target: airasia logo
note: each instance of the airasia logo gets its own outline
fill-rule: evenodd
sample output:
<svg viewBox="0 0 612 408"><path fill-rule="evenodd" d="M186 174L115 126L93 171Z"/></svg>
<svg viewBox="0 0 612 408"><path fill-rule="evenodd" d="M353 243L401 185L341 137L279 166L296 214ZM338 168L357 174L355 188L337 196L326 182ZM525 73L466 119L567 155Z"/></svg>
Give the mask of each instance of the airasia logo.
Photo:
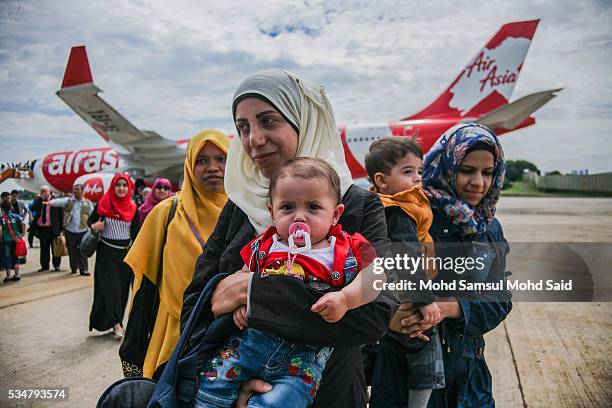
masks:
<svg viewBox="0 0 612 408"><path fill-rule="evenodd" d="M51 154L45 157L42 164L42 170L45 177L54 187L61 191L67 192L70 191L74 182L78 177L86 174L97 173L103 171L112 171L118 168L121 164L119 155L110 148L103 148L99 149L94 149L60 152Z"/></svg>
<svg viewBox="0 0 612 408"><path fill-rule="evenodd" d="M80 175L99 172L103 170L112 170L117 168L119 164L119 155L109 148L104 149L84 150L73 152L69 151L52 154L46 157L44 161L45 168L50 176L67 175L73 174Z"/></svg>
<svg viewBox="0 0 612 408"><path fill-rule="evenodd" d="M465 68L462 74L450 90L452 97L447 106L459 110L463 116L492 93L497 92L508 101L511 95L518 78L519 73L531 41L525 38L506 37L497 47L490 49L485 47L479 53Z"/></svg>
<svg viewBox="0 0 612 408"><path fill-rule="evenodd" d="M101 178L97 177L93 177L84 183L83 188L84 196L90 200L94 202L99 201L102 197L104 193L103 183Z"/></svg>
<svg viewBox="0 0 612 408"><path fill-rule="evenodd" d="M518 71L510 72L507 68L503 74L498 75L497 70L499 69L495 59L493 59L488 56L484 57L484 52L481 52L473 64L469 65L466 69L468 79L474 70L477 72L487 72L486 76L478 82L481 84L480 88L480 92L484 91L487 84L491 88L501 85L516 82Z"/></svg>

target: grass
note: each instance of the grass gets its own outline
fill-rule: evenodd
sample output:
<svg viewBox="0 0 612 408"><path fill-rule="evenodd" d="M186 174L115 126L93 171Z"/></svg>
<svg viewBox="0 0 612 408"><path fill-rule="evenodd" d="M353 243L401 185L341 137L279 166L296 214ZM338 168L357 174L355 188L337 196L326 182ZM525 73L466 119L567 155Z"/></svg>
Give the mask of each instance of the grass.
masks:
<svg viewBox="0 0 612 408"><path fill-rule="evenodd" d="M534 183L530 183L521 181L512 182L511 187L502 191L502 195L511 196L542 196L546 195L545 192L538 190Z"/></svg>
<svg viewBox="0 0 612 408"><path fill-rule="evenodd" d="M503 196L523 196L546 197L612 197L612 193L592 192L566 191L551 191L539 190L534 183L520 181L512 182L512 187L501 191Z"/></svg>

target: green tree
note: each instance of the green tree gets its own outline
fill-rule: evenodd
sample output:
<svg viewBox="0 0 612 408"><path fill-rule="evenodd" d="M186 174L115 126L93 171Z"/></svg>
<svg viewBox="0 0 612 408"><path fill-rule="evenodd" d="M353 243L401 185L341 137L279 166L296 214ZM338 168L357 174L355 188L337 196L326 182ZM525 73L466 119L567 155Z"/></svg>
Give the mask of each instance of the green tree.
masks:
<svg viewBox="0 0 612 408"><path fill-rule="evenodd" d="M533 171L540 175L540 171L535 164L524 160L508 160L506 164L507 165L506 174L506 178L509 182L520 181L525 170Z"/></svg>

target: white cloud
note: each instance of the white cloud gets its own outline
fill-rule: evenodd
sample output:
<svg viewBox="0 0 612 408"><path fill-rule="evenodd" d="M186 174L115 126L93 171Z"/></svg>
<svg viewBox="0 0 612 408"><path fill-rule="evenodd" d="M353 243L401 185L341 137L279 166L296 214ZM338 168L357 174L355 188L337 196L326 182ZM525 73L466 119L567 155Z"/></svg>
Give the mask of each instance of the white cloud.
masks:
<svg viewBox="0 0 612 408"><path fill-rule="evenodd" d="M609 135L612 105L610 6L602 2L543 1L535 2L481 1L466 7L464 2L437 1L413 3L398 1L266 1L230 2L94 0L87 2L69 0L58 3L34 0L27 2L2 2L0 15L0 162L16 157L24 161L72 143L79 147L103 145L101 139L56 97L71 45L86 44L96 84L105 91L101 96L139 128L154 130L168 138L187 138L205 127L220 127L231 132L231 95L242 78L261 68L278 66L296 71L309 80L326 85L339 123L390 121L417 112L444 90L460 71L502 24L511 21L542 18L514 92L514 99L538 90L565 86L561 95L537 112L538 125L503 137L513 158L533 158L541 167L563 169L568 156L580 152L571 168L585 168L597 162L597 168L612 170L612 163L593 161L593 155L612 155L612 148L600 138Z"/></svg>

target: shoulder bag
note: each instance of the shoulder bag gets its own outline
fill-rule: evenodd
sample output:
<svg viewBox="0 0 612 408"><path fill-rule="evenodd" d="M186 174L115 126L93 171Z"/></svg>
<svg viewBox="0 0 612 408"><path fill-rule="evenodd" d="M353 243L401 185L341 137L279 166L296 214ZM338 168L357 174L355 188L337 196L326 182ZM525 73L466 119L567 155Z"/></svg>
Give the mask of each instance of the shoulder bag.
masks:
<svg viewBox="0 0 612 408"><path fill-rule="evenodd" d="M15 243L16 247L15 246L16 255L20 264L26 264L27 248L25 241L20 237L16 237L12 228L9 220L6 214L4 214L3 217L6 223L10 233Z"/></svg>

